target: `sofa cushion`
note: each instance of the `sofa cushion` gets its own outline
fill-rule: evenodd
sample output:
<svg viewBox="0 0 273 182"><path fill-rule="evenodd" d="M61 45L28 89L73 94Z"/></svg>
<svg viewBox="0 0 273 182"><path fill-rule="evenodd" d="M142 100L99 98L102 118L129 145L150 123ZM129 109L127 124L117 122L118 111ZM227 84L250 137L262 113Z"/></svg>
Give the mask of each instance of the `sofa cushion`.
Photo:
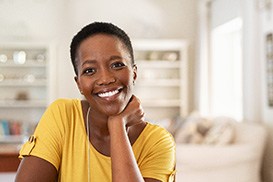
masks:
<svg viewBox="0 0 273 182"><path fill-rule="evenodd" d="M198 144L202 143L207 132L208 132L212 125L212 122L208 119L204 117L199 116L198 113L193 113L186 119L184 123L181 127L176 133L175 138L177 143L185 143Z"/></svg>
<svg viewBox="0 0 273 182"><path fill-rule="evenodd" d="M232 143L235 139L235 131L234 122L236 122L236 121L230 118L224 117L218 117L214 119L213 120L213 125L207 133L203 141L203 144L223 145L224 145Z"/></svg>
<svg viewBox="0 0 273 182"><path fill-rule="evenodd" d="M235 138L235 130L234 123L236 122L234 119L226 117L217 117L213 119L211 119L199 116L199 115L195 113L190 115L182 126L178 131L175 136L176 142L178 143L199 144L220 145L229 144L233 142Z"/></svg>

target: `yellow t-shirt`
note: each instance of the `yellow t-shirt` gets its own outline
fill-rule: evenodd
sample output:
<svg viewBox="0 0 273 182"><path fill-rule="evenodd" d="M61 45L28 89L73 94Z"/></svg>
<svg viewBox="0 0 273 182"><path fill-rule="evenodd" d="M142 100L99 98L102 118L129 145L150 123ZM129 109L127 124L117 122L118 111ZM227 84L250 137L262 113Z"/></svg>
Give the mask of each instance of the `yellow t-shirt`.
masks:
<svg viewBox="0 0 273 182"><path fill-rule="evenodd" d="M82 112L81 101L77 99L58 99L52 104L48 108L42 117L33 135L28 142L25 143L20 151L20 158L31 155L44 159L54 165L58 172L59 176L59 181L69 182L70 181L79 181L83 182L88 180L88 170L90 170L90 180L94 182L104 182L111 181L111 158L100 153L90 144L90 153L88 151L88 144ZM159 126L148 123L138 138L132 146L136 160L143 177L161 180L162 182L173 181L175 161L175 143L171 134ZM90 154L90 162L88 162L88 155ZM88 168L88 163L90 164Z"/></svg>

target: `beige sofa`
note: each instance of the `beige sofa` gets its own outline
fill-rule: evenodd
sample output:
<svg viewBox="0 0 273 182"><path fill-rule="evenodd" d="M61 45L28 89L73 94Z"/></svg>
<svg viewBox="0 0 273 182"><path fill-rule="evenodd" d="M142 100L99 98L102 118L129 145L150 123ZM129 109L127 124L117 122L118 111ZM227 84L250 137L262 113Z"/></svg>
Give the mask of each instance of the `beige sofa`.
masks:
<svg viewBox="0 0 273 182"><path fill-rule="evenodd" d="M223 145L215 145L193 144L187 144L177 143L176 149L177 161L177 169L176 182L261 182L260 175L261 165L263 156L266 134L264 127L258 124L246 123L237 123L234 125L235 137L233 144Z"/></svg>

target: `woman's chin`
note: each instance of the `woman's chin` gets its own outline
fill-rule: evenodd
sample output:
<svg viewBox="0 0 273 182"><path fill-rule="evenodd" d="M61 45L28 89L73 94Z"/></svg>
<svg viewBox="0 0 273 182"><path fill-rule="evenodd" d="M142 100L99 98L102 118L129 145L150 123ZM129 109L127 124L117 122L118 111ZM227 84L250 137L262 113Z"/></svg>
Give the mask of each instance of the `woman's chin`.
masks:
<svg viewBox="0 0 273 182"><path fill-rule="evenodd" d="M104 111L105 115L110 116L118 115L119 114L123 111L125 107L112 107L114 106L106 108L105 109Z"/></svg>
<svg viewBox="0 0 273 182"><path fill-rule="evenodd" d="M102 113L103 113L107 116L112 116L117 115L124 111L124 110L128 104L129 101L128 97L127 99L119 100L118 100L115 102L110 102L107 104L104 103L104 104L99 105L99 107Z"/></svg>

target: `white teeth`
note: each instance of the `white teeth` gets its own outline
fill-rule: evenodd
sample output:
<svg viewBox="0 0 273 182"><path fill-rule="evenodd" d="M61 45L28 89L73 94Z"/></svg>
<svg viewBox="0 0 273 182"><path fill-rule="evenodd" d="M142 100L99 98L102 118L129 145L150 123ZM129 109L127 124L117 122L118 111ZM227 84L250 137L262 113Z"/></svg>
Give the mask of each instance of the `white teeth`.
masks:
<svg viewBox="0 0 273 182"><path fill-rule="evenodd" d="M118 93L120 91L117 90L115 90L113 91L101 93L98 94L99 97L110 97Z"/></svg>

